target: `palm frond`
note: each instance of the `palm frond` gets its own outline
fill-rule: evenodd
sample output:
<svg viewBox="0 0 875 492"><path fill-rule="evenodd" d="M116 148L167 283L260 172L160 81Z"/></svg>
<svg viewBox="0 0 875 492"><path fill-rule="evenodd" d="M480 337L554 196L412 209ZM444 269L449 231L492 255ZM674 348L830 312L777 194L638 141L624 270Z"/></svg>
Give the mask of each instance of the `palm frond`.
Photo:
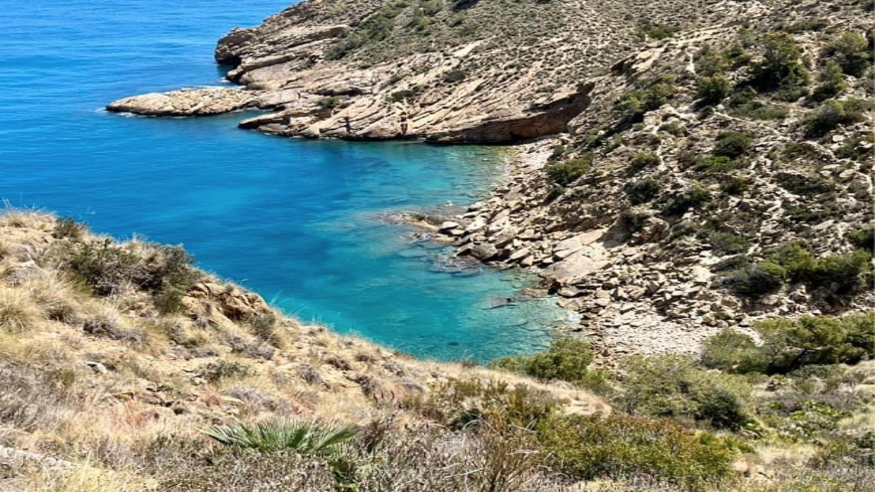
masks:
<svg viewBox="0 0 875 492"><path fill-rule="evenodd" d="M253 425L241 422L232 426L228 425L214 426L200 432L224 445L269 452L284 449L291 449L301 454L322 454L330 452L332 447L352 439L358 433L355 428L348 426L293 419L282 418L263 421Z"/></svg>

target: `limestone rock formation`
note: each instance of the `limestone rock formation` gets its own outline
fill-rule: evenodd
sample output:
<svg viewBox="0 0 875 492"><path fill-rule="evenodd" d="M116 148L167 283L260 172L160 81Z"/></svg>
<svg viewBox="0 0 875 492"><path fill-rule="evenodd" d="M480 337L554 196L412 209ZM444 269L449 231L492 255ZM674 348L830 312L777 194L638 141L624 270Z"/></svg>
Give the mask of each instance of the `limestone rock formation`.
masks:
<svg viewBox="0 0 875 492"><path fill-rule="evenodd" d="M483 0L476 2L439 1L411 3L388 0L307 0L271 17L258 27L233 30L219 41L215 56L219 63L231 66L227 79L245 86L246 91L211 89L190 90L128 98L109 104L108 110L154 116L185 116L219 114L245 108L267 109L271 114L241 122L241 126L279 135L371 140L420 137L438 143L500 143L515 142L566 131L568 123L588 106L593 85L586 81L649 40L646 29L658 26L680 27L714 23L725 17L760 8L758 3L661 0L645 2L626 0L607 3L588 0L536 1Z"/></svg>

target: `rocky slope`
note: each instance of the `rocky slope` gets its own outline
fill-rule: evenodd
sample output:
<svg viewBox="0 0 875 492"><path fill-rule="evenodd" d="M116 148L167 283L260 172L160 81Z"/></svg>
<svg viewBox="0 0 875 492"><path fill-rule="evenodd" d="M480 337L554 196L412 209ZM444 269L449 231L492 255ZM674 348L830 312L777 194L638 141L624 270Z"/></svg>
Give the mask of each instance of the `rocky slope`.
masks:
<svg viewBox="0 0 875 492"><path fill-rule="evenodd" d="M231 67L227 78L245 89L209 88L133 97L109 104L108 110L155 116L209 115L247 108L269 110L269 114L241 122L241 126L282 135L355 139L381 139L419 137L438 142L513 142L566 131L567 123L589 106L591 85L586 82L626 54L643 46L650 36L662 37L676 29L712 24L726 18L739 18L764 10L758 2L718 2L678 0L596 2L589 0L419 0L411 2L392 0L347 1L341 0L311 0L300 3L250 29L235 29L219 41L215 60Z"/></svg>
<svg viewBox="0 0 875 492"><path fill-rule="evenodd" d="M775 316L842 312L873 306L871 252L873 227L871 37L873 22L866 4L836 1L773 6L738 23L680 33L617 62L608 74L588 80L590 106L569 123L569 133L523 147L511 180L497 188L489 200L475 204L461 216L427 218L436 234L460 244L459 253L502 265L517 265L542 273L569 308L582 312L582 327L609 354L696 351L700 341L725 326L749 326L751 320Z"/></svg>

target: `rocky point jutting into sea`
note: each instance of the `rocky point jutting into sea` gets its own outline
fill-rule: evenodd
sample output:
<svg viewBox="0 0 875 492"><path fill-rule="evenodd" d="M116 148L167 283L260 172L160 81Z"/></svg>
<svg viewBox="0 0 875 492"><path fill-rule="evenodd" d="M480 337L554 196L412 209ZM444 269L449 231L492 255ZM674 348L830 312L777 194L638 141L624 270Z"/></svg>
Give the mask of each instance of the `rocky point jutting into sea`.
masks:
<svg viewBox="0 0 875 492"><path fill-rule="evenodd" d="M239 122L240 126L280 135L365 140L415 137L442 143L511 143L541 139L519 148L513 178L494 190L492 197L457 217L411 217L414 222L429 224L436 236L459 244L458 253L502 266L517 265L541 274L566 307L582 312L582 326L604 355L696 351L701 341L728 325L750 326L751 321L772 316L844 312L873 306L872 290L857 275L868 264L849 237L859 237L871 223L872 92L863 72L871 42L872 18L856 2L586 2L539 2L536 14L526 2L476 1L412 5L391 1L344 2L325 0L299 3L254 28L233 30L218 42L216 61L232 66L226 77L244 87L191 89L133 97L111 103L107 109L156 116L195 116L258 108L269 113ZM786 255L801 255L849 274L798 275L787 271ZM837 82L829 59L837 57L844 80ZM763 35L781 29L790 34Z"/></svg>

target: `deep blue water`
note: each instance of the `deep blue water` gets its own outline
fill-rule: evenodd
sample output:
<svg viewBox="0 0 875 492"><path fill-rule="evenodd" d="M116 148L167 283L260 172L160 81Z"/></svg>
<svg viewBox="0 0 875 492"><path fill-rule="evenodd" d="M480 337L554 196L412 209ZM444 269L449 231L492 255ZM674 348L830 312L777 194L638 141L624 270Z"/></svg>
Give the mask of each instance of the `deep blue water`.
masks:
<svg viewBox="0 0 875 492"><path fill-rule="evenodd" d="M0 196L17 206L42 208L89 222L94 230L125 238L136 232L154 241L184 244L202 267L251 288L292 315L329 324L340 332L354 332L411 354L444 359L469 357L479 360L541 348L549 338L548 327L564 315L549 299L489 310L497 298L510 297L533 279L480 268L471 276L447 274L439 266L448 249L411 243L411 229L378 220L381 213L472 202L502 173L494 148L439 148L413 143L343 143L283 139L235 129L241 115L196 119L146 119L107 114L99 108L119 97L186 86L220 84L222 71L211 59L216 40L232 27L258 24L262 18L286 7L289 0L188 0L177 2L149 0L34 0L2 4L0 39L4 57L0 74Z"/></svg>

